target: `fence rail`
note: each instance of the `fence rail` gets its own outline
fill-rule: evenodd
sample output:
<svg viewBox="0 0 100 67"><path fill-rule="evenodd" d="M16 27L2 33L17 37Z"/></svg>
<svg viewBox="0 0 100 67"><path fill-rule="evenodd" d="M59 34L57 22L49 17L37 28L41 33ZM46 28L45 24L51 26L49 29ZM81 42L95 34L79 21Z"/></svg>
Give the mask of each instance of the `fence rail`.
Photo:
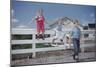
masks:
<svg viewBox="0 0 100 67"><path fill-rule="evenodd" d="M65 45L62 45L54 47L50 47L40 48L36 48L36 43L51 43L52 41L52 37L48 38L47 38L44 40L39 40L35 39L35 34L36 34L35 30L29 29L12 29L12 34L22 34L20 35L25 34L31 34L32 35L32 39L30 40L11 40L11 44L13 45L18 44L32 44L32 49L21 49L15 50L11 50L11 54L16 54L29 53L33 53L34 55L35 58L35 54L36 52L47 51L59 50L66 49ZM94 33L95 33L95 30L85 30L81 32L84 33L89 33L87 34L91 33L89 34ZM56 32L52 30L48 30L44 33L49 34L53 34ZM81 47L82 48L86 47L95 46L95 44L86 45L82 44ZM87 38L87 40L90 39L94 39L92 38ZM95 40L95 37L94 38ZM58 41L57 40L57 42L58 42Z"/></svg>
<svg viewBox="0 0 100 67"><path fill-rule="evenodd" d="M32 52L36 53L35 52L48 51L61 50L66 49L67 48L63 45L59 45L61 46L53 47L42 48L30 49L26 49L14 50L11 51L12 54L16 54L29 53L34 53ZM92 47L96 45L94 44L84 45L84 43L81 47L81 50L82 48L84 52L84 48L87 47ZM71 49L73 48L72 46ZM67 49L69 49L68 47Z"/></svg>

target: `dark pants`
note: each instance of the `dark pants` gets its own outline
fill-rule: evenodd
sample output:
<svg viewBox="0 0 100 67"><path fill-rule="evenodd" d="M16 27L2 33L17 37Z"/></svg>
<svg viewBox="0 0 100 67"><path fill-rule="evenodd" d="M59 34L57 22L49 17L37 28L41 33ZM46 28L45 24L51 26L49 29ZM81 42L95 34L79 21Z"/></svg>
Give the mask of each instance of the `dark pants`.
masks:
<svg viewBox="0 0 100 67"><path fill-rule="evenodd" d="M78 38L73 38L73 42L74 50L73 48L74 52L74 55L78 55L80 51L80 39Z"/></svg>

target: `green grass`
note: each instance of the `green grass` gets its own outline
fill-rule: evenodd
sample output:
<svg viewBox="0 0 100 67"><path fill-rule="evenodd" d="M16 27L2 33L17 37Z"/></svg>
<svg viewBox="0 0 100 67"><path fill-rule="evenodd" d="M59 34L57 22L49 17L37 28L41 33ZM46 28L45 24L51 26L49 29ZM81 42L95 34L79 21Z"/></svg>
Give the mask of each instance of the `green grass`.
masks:
<svg viewBox="0 0 100 67"><path fill-rule="evenodd" d="M47 45L44 45L47 43L37 43L36 46L36 48L43 48L48 47L52 47L51 44Z"/></svg>
<svg viewBox="0 0 100 67"><path fill-rule="evenodd" d="M32 44L19 44L21 45L15 44L17 45L12 45L12 50L23 49L31 49L32 48ZM52 46L51 45L50 43L47 43L49 45L45 45L46 43L36 43L36 48L41 48L50 47L54 47Z"/></svg>
<svg viewBox="0 0 100 67"><path fill-rule="evenodd" d="M15 44L17 45L12 45L12 50L21 49L28 49L32 48L32 44L20 44L22 45Z"/></svg>

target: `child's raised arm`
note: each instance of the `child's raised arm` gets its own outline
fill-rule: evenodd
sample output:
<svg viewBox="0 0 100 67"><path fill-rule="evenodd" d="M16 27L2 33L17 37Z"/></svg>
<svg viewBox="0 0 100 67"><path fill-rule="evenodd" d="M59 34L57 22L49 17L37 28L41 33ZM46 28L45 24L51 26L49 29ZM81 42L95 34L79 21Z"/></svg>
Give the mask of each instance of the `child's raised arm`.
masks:
<svg viewBox="0 0 100 67"><path fill-rule="evenodd" d="M34 23L36 19L36 17L33 17L32 20Z"/></svg>

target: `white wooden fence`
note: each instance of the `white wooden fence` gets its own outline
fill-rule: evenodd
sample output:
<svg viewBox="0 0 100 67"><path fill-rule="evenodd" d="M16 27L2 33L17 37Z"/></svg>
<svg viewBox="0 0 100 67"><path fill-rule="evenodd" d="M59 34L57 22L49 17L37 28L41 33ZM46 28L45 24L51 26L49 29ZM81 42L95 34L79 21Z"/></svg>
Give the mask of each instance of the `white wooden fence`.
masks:
<svg viewBox="0 0 100 67"><path fill-rule="evenodd" d="M35 57L35 54L36 52L47 51L59 50L66 49L65 45L62 45L54 47L38 48L36 48L36 43L46 43L50 42L48 43L52 42L52 37L48 38L47 38L44 40L39 40L35 39L36 31L32 29L12 29L11 31L11 35L18 34L16 35L20 34L18 35L22 34L20 35L25 34L32 34L32 40L11 40L11 45L20 44L18 45L23 44L32 44L32 48L30 49L23 49L11 50L11 54L18 54L29 53L33 53L33 57ZM54 35L55 33L55 31L51 30L46 30L45 33L48 34ZM87 34L91 33L95 33L95 30L85 30L87 31L82 31L82 33L89 33ZM93 46L95 46L95 44L86 45L82 44L84 45L81 45L81 48ZM88 38L86 39L94 39L92 38L91 37L91 36Z"/></svg>

